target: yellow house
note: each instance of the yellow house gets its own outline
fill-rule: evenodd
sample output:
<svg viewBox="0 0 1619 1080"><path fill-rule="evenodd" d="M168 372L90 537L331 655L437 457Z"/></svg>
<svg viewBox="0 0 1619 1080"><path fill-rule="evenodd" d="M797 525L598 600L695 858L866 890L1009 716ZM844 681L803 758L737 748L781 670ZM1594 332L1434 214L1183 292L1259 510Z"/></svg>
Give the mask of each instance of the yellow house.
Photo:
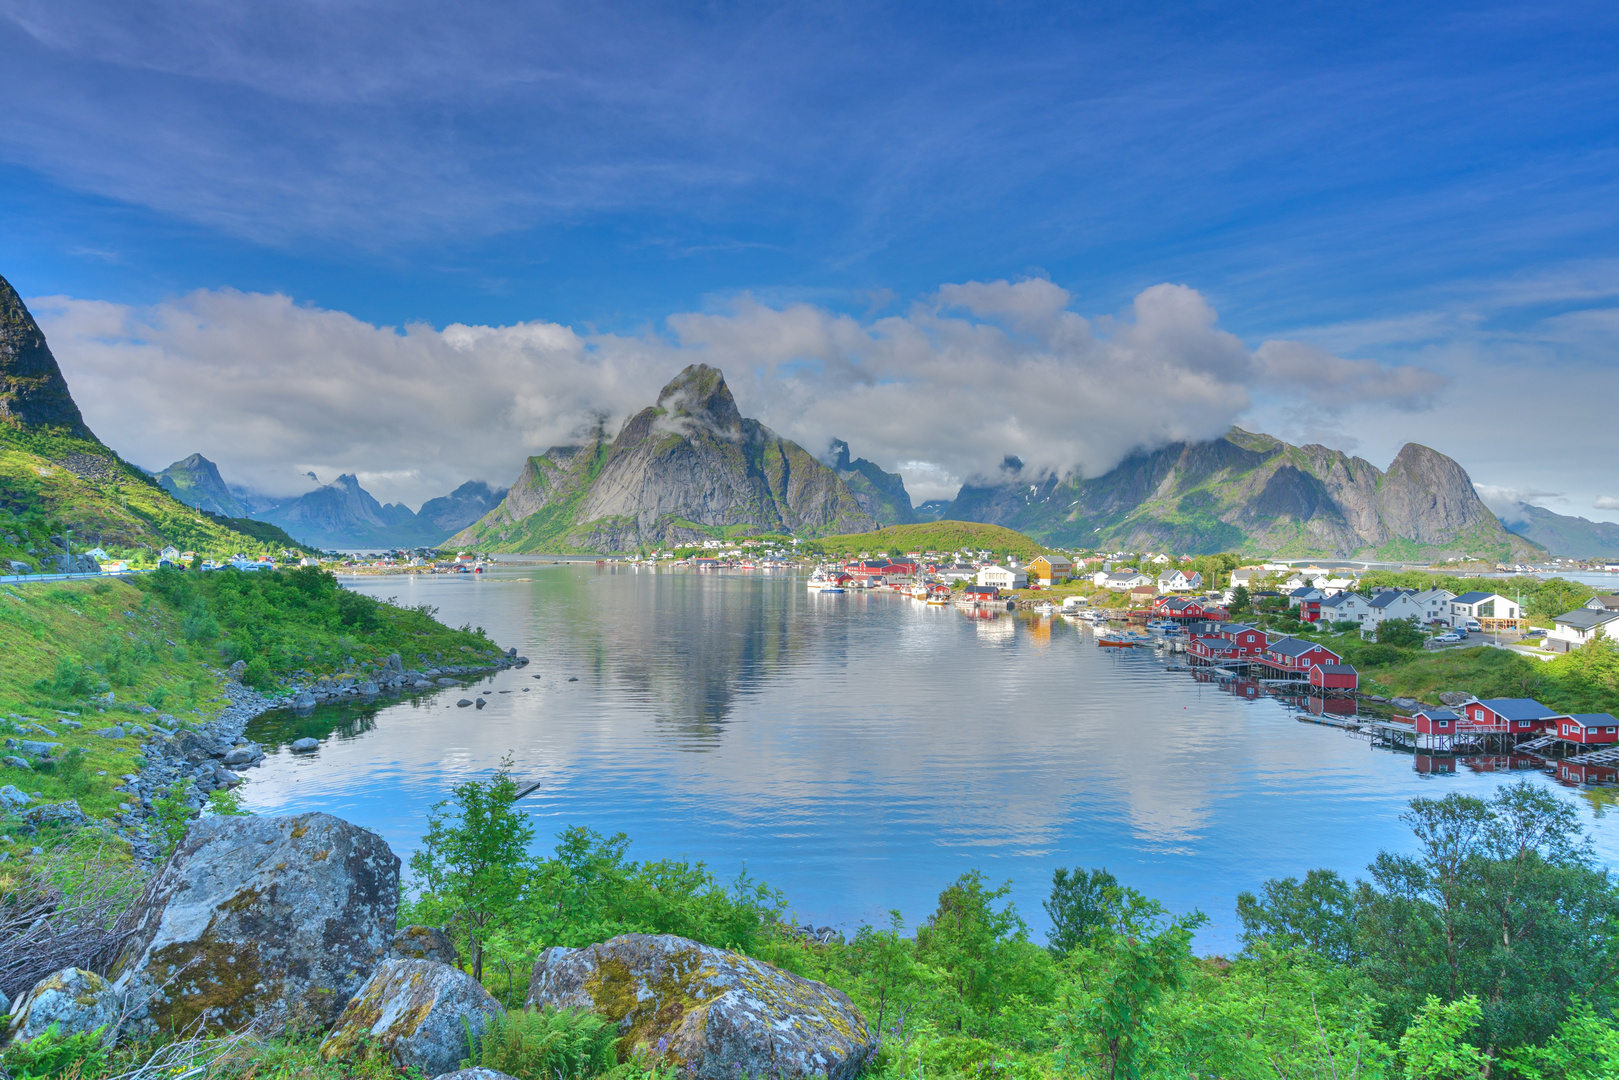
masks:
<svg viewBox="0 0 1619 1080"><path fill-rule="evenodd" d="M1029 578L1049 587L1059 579L1068 577L1073 572L1073 563L1066 557L1059 555L1042 555L1035 558L1026 565Z"/></svg>

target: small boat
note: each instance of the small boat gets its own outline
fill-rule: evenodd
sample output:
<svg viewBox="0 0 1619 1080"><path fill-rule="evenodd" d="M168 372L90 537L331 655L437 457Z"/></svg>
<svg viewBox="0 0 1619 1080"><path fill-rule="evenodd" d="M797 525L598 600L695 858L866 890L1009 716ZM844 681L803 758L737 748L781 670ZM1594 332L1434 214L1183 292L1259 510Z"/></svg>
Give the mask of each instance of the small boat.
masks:
<svg viewBox="0 0 1619 1080"><path fill-rule="evenodd" d="M1111 648L1133 648L1137 644L1134 640L1123 637L1098 637L1097 641L1098 647Z"/></svg>
<svg viewBox="0 0 1619 1080"><path fill-rule="evenodd" d="M831 594L843 594L846 590L840 585L833 584L822 587L819 591L822 595Z"/></svg>

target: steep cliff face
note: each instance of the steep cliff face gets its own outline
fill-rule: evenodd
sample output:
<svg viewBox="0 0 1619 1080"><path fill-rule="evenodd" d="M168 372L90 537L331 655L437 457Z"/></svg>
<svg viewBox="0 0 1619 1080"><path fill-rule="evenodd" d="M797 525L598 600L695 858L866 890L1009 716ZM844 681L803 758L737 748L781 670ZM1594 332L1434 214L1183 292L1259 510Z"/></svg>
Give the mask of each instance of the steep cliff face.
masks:
<svg viewBox="0 0 1619 1080"><path fill-rule="evenodd" d="M842 439L833 439L829 447L830 467L849 488L861 509L884 526L913 523L918 519L901 475L886 472L874 463L864 458L851 458L850 445Z"/></svg>
<svg viewBox="0 0 1619 1080"><path fill-rule="evenodd" d="M1415 443L1406 445L1385 474L1366 460L1318 445L1296 447L1269 436L1234 429L1222 439L1196 444L1173 444L1151 453L1134 455L1102 477L1065 479L1004 476L996 483L964 487L945 517L1001 524L1054 543L1169 549L1185 552L1228 550L1304 556L1438 558L1467 555L1502 559L1531 553L1531 546L1507 532L1477 497L1466 472L1451 458Z"/></svg>
<svg viewBox="0 0 1619 1080"><path fill-rule="evenodd" d="M277 551L297 544L279 529L258 522L210 517L181 502L146 473L123 460L88 429L42 332L13 287L0 277L0 510L25 517L37 514L72 528L76 542L110 548L143 546L155 549L168 544L216 554Z"/></svg>
<svg viewBox="0 0 1619 1080"><path fill-rule="evenodd" d="M452 539L455 544L507 551L583 550L618 551L700 539L717 530L743 526L755 531L818 532L864 531L878 526L838 475L795 443L781 438L757 421L742 416L718 369L692 364L661 390L656 404L632 415L609 444L600 428L581 446L556 448L529 460L501 505Z"/></svg>
<svg viewBox="0 0 1619 1080"><path fill-rule="evenodd" d="M50 427L87 440L96 440L84 421L42 332L14 288L0 276L0 421L19 427Z"/></svg>
<svg viewBox="0 0 1619 1080"><path fill-rule="evenodd" d="M155 474L155 478L161 487L186 505L228 517L241 518L249 516L247 511L229 490L222 478L215 463L196 452Z"/></svg>

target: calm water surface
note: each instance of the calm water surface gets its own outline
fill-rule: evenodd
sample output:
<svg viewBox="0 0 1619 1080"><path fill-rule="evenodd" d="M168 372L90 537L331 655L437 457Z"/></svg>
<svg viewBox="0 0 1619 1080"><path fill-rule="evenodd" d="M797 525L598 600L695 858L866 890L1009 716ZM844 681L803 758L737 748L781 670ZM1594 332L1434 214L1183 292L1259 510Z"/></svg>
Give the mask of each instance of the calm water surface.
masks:
<svg viewBox="0 0 1619 1080"><path fill-rule="evenodd" d="M897 907L911 925L927 916L947 882L975 866L996 882L1011 879L1018 909L1043 938L1042 902L1055 866L1102 866L1175 910L1198 908L1212 916L1199 945L1226 950L1236 941L1235 894L1267 879L1325 865L1353 876L1381 849L1408 846L1399 815L1410 797L1460 791L1483 795L1524 774L1575 802L1609 865L1619 865L1619 810L1602 817L1603 793L1562 787L1543 774L1457 770L1442 776L1420 774L1411 755L1377 750L1337 729L1306 722L1278 699L1250 700L1174 671L1146 650L1099 650L1089 632L1058 619L968 618L953 607L928 607L896 594L809 594L799 576L601 568L575 564L505 568L487 575L351 579L350 588L408 605L433 604L448 625L477 624L533 662L485 679L472 689L492 691L483 711L453 707L468 692L453 688L389 706L263 717L252 733L272 752L245 790L249 806L259 813L327 810L377 831L407 858L423 831L428 807L462 779L485 775L509 752L521 780L544 782L524 803L545 849L567 824L629 834L634 858L700 857L728 878L741 868L783 890L798 920L850 930ZM304 733L324 739L318 753L293 757L284 745Z"/></svg>

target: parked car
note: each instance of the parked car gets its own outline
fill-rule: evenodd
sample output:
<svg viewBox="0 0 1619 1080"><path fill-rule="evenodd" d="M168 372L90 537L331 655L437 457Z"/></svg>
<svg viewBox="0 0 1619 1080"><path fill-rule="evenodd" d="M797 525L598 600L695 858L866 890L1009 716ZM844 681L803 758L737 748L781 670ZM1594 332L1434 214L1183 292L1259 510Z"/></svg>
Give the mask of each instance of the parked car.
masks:
<svg viewBox="0 0 1619 1080"><path fill-rule="evenodd" d="M1545 636L1547 632L1544 628L1531 628L1526 632L1525 636L1532 637L1538 637Z"/></svg>
<svg viewBox="0 0 1619 1080"><path fill-rule="evenodd" d="M1464 639L1464 635L1455 631L1452 631L1435 636L1433 640L1438 643L1450 644L1460 642Z"/></svg>

